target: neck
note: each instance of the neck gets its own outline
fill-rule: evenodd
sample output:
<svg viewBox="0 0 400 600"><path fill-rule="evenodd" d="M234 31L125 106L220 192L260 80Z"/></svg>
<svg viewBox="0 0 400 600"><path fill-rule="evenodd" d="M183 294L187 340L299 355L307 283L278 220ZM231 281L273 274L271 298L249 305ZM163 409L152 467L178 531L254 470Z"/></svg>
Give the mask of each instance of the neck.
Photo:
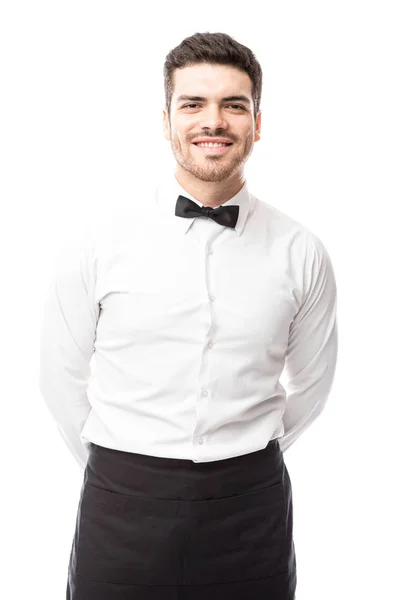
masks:
<svg viewBox="0 0 400 600"><path fill-rule="evenodd" d="M204 206L217 207L230 199L238 193L245 183L245 178L243 173L237 174L232 178L221 181L203 181L195 177L189 172L177 165L174 172L175 177L178 182L184 189Z"/></svg>

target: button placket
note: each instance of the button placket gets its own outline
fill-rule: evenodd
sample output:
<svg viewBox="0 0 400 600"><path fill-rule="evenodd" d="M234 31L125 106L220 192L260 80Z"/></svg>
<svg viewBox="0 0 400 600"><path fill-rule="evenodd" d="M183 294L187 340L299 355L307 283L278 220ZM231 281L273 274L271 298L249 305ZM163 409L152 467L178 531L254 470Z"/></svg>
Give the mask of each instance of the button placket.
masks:
<svg viewBox="0 0 400 600"><path fill-rule="evenodd" d="M208 390L204 389L200 392L202 397L207 397L208 395ZM212 340L207 343L207 347L210 349L213 348L214 344ZM204 439L201 437L197 439L197 443L201 446L204 442ZM210 246L208 249L208 255L213 255L214 251ZM213 302L215 301L215 296L214 296L210 294L209 297L210 301Z"/></svg>

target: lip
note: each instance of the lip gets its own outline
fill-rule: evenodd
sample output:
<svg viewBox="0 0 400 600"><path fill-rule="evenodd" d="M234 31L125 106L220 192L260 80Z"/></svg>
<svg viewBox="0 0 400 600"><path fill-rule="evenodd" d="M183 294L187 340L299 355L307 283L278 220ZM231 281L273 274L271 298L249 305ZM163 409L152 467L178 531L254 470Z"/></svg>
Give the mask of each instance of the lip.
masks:
<svg viewBox="0 0 400 600"><path fill-rule="evenodd" d="M191 143L202 143L202 142L206 143L210 142L211 143L215 142L218 143L218 142L231 144L233 141L227 138L216 137L218 138L206 137L204 138L197 138Z"/></svg>
<svg viewBox="0 0 400 600"><path fill-rule="evenodd" d="M197 148L198 148L201 152L209 154L216 155L222 154L230 149L233 145L234 144L232 144L228 146L205 147L197 146L196 144L192 144Z"/></svg>

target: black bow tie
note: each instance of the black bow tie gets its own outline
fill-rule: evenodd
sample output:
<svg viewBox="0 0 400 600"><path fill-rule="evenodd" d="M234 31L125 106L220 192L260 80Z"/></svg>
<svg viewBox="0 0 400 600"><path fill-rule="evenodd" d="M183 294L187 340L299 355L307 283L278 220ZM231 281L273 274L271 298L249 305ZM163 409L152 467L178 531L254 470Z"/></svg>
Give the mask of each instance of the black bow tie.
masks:
<svg viewBox="0 0 400 600"><path fill-rule="evenodd" d="M204 206L200 207L190 199L182 195L179 195L176 203L175 212L175 216L186 217L195 217L202 216L211 218L220 225L235 228L238 219L239 211L239 205L219 206L221 207L213 208Z"/></svg>

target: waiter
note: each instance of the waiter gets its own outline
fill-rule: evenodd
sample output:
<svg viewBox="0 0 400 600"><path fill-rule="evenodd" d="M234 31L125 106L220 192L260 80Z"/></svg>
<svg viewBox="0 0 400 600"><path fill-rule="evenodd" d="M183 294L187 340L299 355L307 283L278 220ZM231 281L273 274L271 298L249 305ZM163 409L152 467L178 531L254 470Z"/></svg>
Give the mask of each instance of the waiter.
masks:
<svg viewBox="0 0 400 600"><path fill-rule="evenodd" d="M166 106L163 112L165 137L170 143L177 166L132 202L133 207L99 220L60 254L42 320L40 390L65 442L83 469L84 475L68 569L67 600L295 600L296 578L291 481L282 455L323 411L333 382L337 353L336 288L331 260L321 240L304 226L249 192L243 170L261 131L261 68L252 51L224 33L196 33L168 53L164 67ZM96 368L92 377L89 364L94 352Z"/></svg>

